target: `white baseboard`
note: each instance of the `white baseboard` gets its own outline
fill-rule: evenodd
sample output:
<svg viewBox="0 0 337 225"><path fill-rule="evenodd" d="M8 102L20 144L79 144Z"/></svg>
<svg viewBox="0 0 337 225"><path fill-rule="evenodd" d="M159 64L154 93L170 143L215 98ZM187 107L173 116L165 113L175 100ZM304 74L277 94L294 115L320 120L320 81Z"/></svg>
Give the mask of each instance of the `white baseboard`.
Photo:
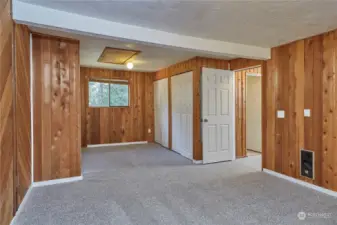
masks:
<svg viewBox="0 0 337 225"><path fill-rule="evenodd" d="M293 183L295 183L317 191L323 193L337 198L337 192L321 187L311 184L301 180L278 173L274 171L263 168L263 172L264 172L271 175L287 180Z"/></svg>
<svg viewBox="0 0 337 225"><path fill-rule="evenodd" d="M129 145L142 144L146 144L149 142L147 141L141 141L137 142L127 142L117 143L101 144L88 145L88 147L98 147L113 146L122 146Z"/></svg>
<svg viewBox="0 0 337 225"><path fill-rule="evenodd" d="M83 180L83 176L81 176L83 175L79 176L67 178L58 179L45 181L38 182L34 182L32 185L32 187L39 187L52 185L56 184L67 183L74 182L78 181Z"/></svg>
<svg viewBox="0 0 337 225"><path fill-rule="evenodd" d="M203 164L203 161L201 160L193 160L193 164Z"/></svg>

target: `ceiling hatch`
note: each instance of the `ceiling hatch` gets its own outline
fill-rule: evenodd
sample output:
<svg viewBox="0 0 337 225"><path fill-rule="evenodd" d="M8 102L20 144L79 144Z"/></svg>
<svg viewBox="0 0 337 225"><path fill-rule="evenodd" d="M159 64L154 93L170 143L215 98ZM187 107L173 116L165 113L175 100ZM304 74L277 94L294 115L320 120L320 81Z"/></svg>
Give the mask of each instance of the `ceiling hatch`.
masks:
<svg viewBox="0 0 337 225"><path fill-rule="evenodd" d="M98 62L114 64L124 64L133 57L140 53L140 51L127 49L122 49L107 47L106 46L98 60Z"/></svg>

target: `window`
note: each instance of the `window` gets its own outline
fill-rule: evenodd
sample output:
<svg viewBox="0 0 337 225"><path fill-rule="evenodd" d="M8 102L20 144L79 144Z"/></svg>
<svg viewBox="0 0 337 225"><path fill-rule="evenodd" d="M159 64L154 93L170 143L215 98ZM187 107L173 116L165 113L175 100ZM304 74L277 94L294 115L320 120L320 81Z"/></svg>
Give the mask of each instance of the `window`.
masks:
<svg viewBox="0 0 337 225"><path fill-rule="evenodd" d="M89 81L89 107L125 107L129 106L129 85L127 81L104 80L105 81Z"/></svg>

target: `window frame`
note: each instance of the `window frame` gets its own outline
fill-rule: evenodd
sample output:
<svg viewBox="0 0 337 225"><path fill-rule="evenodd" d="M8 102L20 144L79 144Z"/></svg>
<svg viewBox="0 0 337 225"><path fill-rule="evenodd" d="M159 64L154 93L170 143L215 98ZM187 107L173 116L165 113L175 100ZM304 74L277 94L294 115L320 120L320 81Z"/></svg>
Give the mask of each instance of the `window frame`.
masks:
<svg viewBox="0 0 337 225"><path fill-rule="evenodd" d="M88 84L87 88L88 92L88 96L87 103L89 108L129 108L131 103L130 96L130 84L129 80L112 79L98 78L91 78L88 80ZM89 89L89 82L96 82L103 83L107 83L109 84L109 88L108 97L109 106L90 106L89 103L90 94ZM111 106L110 103L110 84L116 84L127 85L128 87L128 105L126 106Z"/></svg>

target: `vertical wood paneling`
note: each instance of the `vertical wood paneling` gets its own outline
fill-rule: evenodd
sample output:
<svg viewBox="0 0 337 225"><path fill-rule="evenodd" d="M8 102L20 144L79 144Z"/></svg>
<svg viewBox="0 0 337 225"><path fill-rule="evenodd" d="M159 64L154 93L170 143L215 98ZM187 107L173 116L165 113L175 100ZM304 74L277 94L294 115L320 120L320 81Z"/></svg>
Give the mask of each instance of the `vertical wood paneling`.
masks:
<svg viewBox="0 0 337 225"><path fill-rule="evenodd" d="M168 70L169 69L166 68L162 69L156 72L154 77L154 81L166 78L170 77L169 76Z"/></svg>
<svg viewBox="0 0 337 225"><path fill-rule="evenodd" d="M148 73L129 71L123 71L93 68L81 67L81 81L82 119L82 146L86 146L86 144L94 144L117 143L125 142L146 141L153 142L154 138L154 106L153 85L153 81L155 77L155 73ZM114 107L96 108L88 107L88 81L95 78L116 79L129 80L129 89L130 107Z"/></svg>
<svg viewBox="0 0 337 225"><path fill-rule="evenodd" d="M263 104L265 109L261 110L266 112L266 116L265 120L267 121L263 137L264 139L264 135L268 135L269 138L266 138L266 147L262 151L266 153L262 154L269 160L265 160L265 168L272 170L275 170L275 141L276 137L275 132L275 116L276 112L275 95L276 91L275 90L275 79L277 71L276 69L275 62L277 60L269 60L266 64L266 76L262 76L262 79L265 80L264 84L265 84L264 88L266 89L266 102ZM273 59L274 59L277 54L276 50L273 48L271 54Z"/></svg>
<svg viewBox="0 0 337 225"><path fill-rule="evenodd" d="M299 149L303 148L304 144L304 40L296 41L295 50L295 64L294 68L295 74L295 100L294 113L296 128L293 130L296 130L296 136L295 149ZM293 177L299 177L300 171L300 164L299 166L300 158L300 152L295 150L293 159L294 163Z"/></svg>
<svg viewBox="0 0 337 225"><path fill-rule="evenodd" d="M81 175L80 142L80 133L81 129L80 122L80 103L79 44L77 41L68 40L33 34L33 57L34 103L34 181L40 181L49 180Z"/></svg>
<svg viewBox="0 0 337 225"><path fill-rule="evenodd" d="M277 119L275 122L275 150L274 155L275 153L274 167L275 171L280 172L282 171L282 163L286 161L282 161L283 148L287 148L287 144L282 144L284 143L283 142L287 143L287 139L288 137L287 133L284 133L283 124L287 125L287 122L283 123L282 119ZM275 107L279 109L283 109L288 107L285 106L288 101L288 95L283 95L283 93L279 92L277 88L274 89L275 93ZM273 76L275 76L275 80L278 85L287 84L288 73L285 74L287 75L280 75L283 74L282 70L283 68L287 68L287 65L282 65L284 66L280 66L276 71L275 69ZM275 63L283 62L284 61L279 58L278 57L278 53L277 55L275 50L273 55L275 59ZM288 48L282 48L278 50L280 51L284 51L288 52ZM284 117L284 121L288 121L288 116ZM288 91L284 91L285 94ZM287 54L283 55L287 56ZM276 131L281 131L279 132Z"/></svg>
<svg viewBox="0 0 337 225"><path fill-rule="evenodd" d="M145 106L145 111L144 116L145 114L144 127L144 133L146 137L145 139L149 142L154 142L154 88L153 84L154 78L152 74L146 74L145 77L144 92L145 90L145 98L144 102ZM148 132L148 129L150 129L151 133Z"/></svg>
<svg viewBox="0 0 337 225"><path fill-rule="evenodd" d="M17 158L16 160L18 188L17 193L17 203L20 204L31 183L31 128L30 116L31 112L30 105L30 32L27 26L15 24L15 78L16 89L15 102L16 134L16 140Z"/></svg>
<svg viewBox="0 0 337 225"><path fill-rule="evenodd" d="M230 69L233 70L237 70L246 69L252 67L257 67L262 65L263 61L262 60L246 59L242 58L238 58L229 61L230 65Z"/></svg>
<svg viewBox="0 0 337 225"><path fill-rule="evenodd" d="M13 161L14 145L14 131L13 98L14 94L13 85L13 65L12 58L13 50L12 52L13 36L13 23L11 17L11 0L0 0L0 32L1 36L0 41L0 225L8 225L13 217L14 199L14 189L13 185L14 181L13 177L14 171Z"/></svg>
<svg viewBox="0 0 337 225"><path fill-rule="evenodd" d="M272 59L268 60L263 68L266 74L263 78L263 126L263 167L333 190L337 190L337 154L335 146L337 145L337 98L336 89L337 83L336 79L337 31L332 31L327 33L304 39L272 49ZM311 180L300 175L300 151L301 147L315 152L315 178ZM287 118L281 119L275 118L277 110L285 110ZM304 117L303 113L304 109L311 109L311 117Z"/></svg>
<svg viewBox="0 0 337 225"><path fill-rule="evenodd" d="M280 105L276 105L276 109L282 110L286 111L287 115L284 119L276 119L276 123L277 125L275 129L281 131L276 134L278 138L275 143L279 142L278 149L276 149L275 160L274 158L275 164L279 162L275 169L278 172L286 171L289 167L288 162L289 164L289 159L286 159L290 156L288 142L289 144L289 125L290 127L289 120L290 122L289 115L290 115L288 111L290 102L289 100L290 90L290 82L291 80L289 74L289 46L283 46L279 49L274 49L275 54L273 56L275 59L274 70L278 71L277 72L278 80L281 82L276 85L284 87L282 90L276 87L274 89L277 95L281 98ZM281 166L278 165L281 164Z"/></svg>
<svg viewBox="0 0 337 225"><path fill-rule="evenodd" d="M236 124L235 128L236 150L236 156L238 157L242 157L246 156L246 152L243 146L242 131L243 133L242 127L242 123L243 117L242 119L243 109L243 105L242 96L243 92L242 83L243 71L239 71L235 73L235 92L236 90L235 98L236 96L235 105L235 109L236 119L235 124Z"/></svg>
<svg viewBox="0 0 337 225"><path fill-rule="evenodd" d="M69 129L70 134L69 153L69 160L67 165L69 169L69 177L77 176L82 174L81 167L82 162L81 155L81 104L80 71L79 45L79 44L68 48L68 63L69 69L68 75L70 84L69 84L68 88L63 90L68 91L68 95L66 97L66 101L69 101L67 106L70 114L69 119L70 126Z"/></svg>
<svg viewBox="0 0 337 225"><path fill-rule="evenodd" d="M202 151L201 122L201 98L202 100L201 91L201 73L202 69L201 64L197 64L197 68L194 69L193 74L193 115L192 119L193 123L193 150L194 156L193 156L195 160L202 160Z"/></svg>
<svg viewBox="0 0 337 225"><path fill-rule="evenodd" d="M26 26L14 24L10 16L11 6L11 1L0 1L1 10L0 13L0 32L1 34L0 45L0 138L0 224L8 224L17 208L20 204L27 190L31 183L31 164L30 133L30 58L29 50L30 42L29 30Z"/></svg>
<svg viewBox="0 0 337 225"><path fill-rule="evenodd" d="M322 183L323 187L330 189L337 190L337 168L336 135L337 137L336 130L337 123L336 104L337 99L336 92L336 66L337 42L336 35L337 31L324 34L323 41L323 109L323 136L322 173Z"/></svg>
<svg viewBox="0 0 337 225"><path fill-rule="evenodd" d="M321 108L322 102L322 58L323 47L322 36L316 36L311 38L305 39L305 63L304 70L305 68L304 99L304 109L312 109L312 117L304 117L304 148L313 150L315 153L315 166L316 174L321 174L321 150L322 138L315 138L322 134L323 121L322 123L316 122L322 120L322 112ZM317 185L321 185L321 176L316 176L316 178L313 182ZM312 182L311 180L307 179L308 182Z"/></svg>

